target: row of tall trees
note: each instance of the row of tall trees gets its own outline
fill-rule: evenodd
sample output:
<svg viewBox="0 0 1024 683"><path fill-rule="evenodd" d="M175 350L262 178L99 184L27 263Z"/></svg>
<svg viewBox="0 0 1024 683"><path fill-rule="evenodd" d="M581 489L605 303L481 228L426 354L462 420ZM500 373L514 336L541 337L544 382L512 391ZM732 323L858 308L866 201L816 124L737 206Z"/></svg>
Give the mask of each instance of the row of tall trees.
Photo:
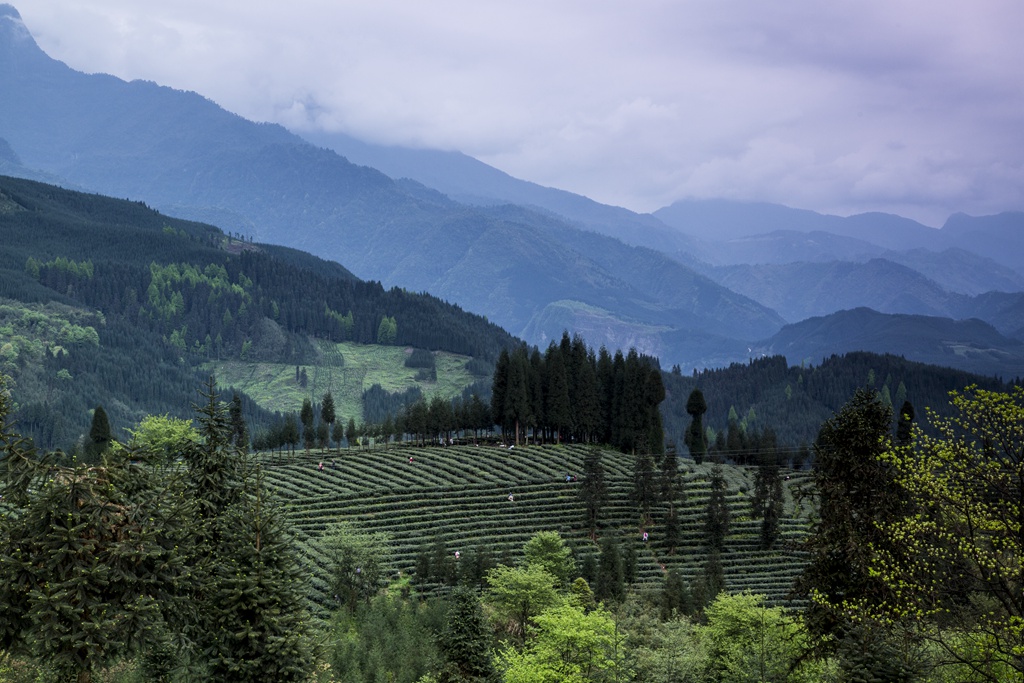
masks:
<svg viewBox="0 0 1024 683"><path fill-rule="evenodd" d="M587 347L579 335L571 337L565 331L559 343L552 342L543 355L538 348L518 347L511 352L504 351L499 355L494 374L491 398L491 420L500 427L507 441L517 444L526 439L542 442L556 442L568 439L583 443L608 443L626 452L662 453L665 447L659 406L666 396L657 360L641 355L633 348L624 356L620 349L613 356L603 347L596 353Z"/></svg>

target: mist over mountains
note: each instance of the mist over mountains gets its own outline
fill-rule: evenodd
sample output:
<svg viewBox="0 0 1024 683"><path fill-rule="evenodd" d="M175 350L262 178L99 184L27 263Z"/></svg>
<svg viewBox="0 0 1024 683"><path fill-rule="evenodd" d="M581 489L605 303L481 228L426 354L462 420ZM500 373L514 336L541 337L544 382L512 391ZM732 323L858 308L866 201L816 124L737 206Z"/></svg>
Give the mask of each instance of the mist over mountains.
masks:
<svg viewBox="0 0 1024 683"><path fill-rule="evenodd" d="M45 55L10 4L0 7L0 172L143 202L169 214L210 223L257 240L298 248L340 263L359 277L438 296L479 314L532 343L544 345L567 329L582 333L590 345L637 349L660 357L664 366L713 367L747 359L762 349L778 348L787 324L867 306L883 316L914 315L910 321L891 319L902 331L925 318L977 319L978 325L942 327L958 348L994 348L970 369L996 375L1015 367L1024 332L1024 213L982 217L953 215L940 230L884 213L840 218L769 204L687 199L647 216L523 181L459 153L380 147L337 134L294 134L280 126L248 122L195 93L99 74L86 75ZM814 356L848 347L848 331L841 324L816 336ZM915 357L904 332L888 337L881 323L875 349Z"/></svg>

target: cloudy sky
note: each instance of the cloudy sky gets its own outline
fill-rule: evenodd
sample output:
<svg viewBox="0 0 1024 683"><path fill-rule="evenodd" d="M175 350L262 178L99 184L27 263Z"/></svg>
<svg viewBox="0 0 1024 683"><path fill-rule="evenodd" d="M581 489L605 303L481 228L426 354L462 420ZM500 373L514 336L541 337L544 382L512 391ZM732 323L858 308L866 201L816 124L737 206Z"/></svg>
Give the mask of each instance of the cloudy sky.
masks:
<svg viewBox="0 0 1024 683"><path fill-rule="evenodd" d="M954 210L977 214L1024 209L1024 4L1018 0L783 0L430 0L11 0L44 50L76 69L147 80L200 93L246 118L283 123L292 129L337 129L372 142L463 151L521 178L587 195L601 201L645 212L687 197L769 201L843 215L874 210L898 213L937 226Z"/></svg>

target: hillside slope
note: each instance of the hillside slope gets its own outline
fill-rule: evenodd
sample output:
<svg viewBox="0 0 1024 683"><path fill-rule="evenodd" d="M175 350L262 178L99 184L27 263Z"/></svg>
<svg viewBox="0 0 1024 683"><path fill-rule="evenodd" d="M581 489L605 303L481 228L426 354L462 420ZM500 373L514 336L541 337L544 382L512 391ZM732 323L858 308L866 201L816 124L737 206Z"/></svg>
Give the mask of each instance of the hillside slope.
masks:
<svg viewBox="0 0 1024 683"><path fill-rule="evenodd" d="M455 566L454 551L459 551L462 561L519 562L523 544L538 531L557 531L574 551L578 561L597 556L597 544L590 539L578 493L580 482L565 482L566 473L581 473L585 446L530 446L510 450L494 445L344 451L339 455L315 453L308 457L262 456L268 483L275 488L298 534L299 546L311 569L314 599L321 604L329 604L327 585L329 565L320 541L333 522L348 521L362 532L385 532L391 535L395 569L414 578L418 556L441 547L440 561ZM685 499L679 510L683 541L671 554L663 537L664 507L654 508L654 523L640 528L636 506L629 501L634 457L606 450L601 457L609 496L600 513L598 536L614 535L624 547L631 545L637 556L637 583L640 588L660 589L666 572L678 568L690 582L700 573L706 560L703 526L711 466L679 461ZM808 481L806 473L791 473L784 482L785 510L780 524L782 538L771 551L759 549L760 520L750 519L749 500L753 490L753 471L725 465L728 503L734 520L721 557L727 589L765 594L772 603L785 603L793 581L801 570L804 557L798 544L808 531L809 502L797 498ZM432 577L419 587L428 591L440 586ZM642 531L648 531L648 542L642 542ZM324 472L317 471L318 462L324 461Z"/></svg>
<svg viewBox="0 0 1024 683"><path fill-rule="evenodd" d="M485 366L517 342L496 324L434 298L359 280L341 266L292 249L229 239L218 228L167 217L141 204L65 190L49 185L0 175L0 331L0 372L13 376L20 427L43 447L66 446L88 427L90 409L103 403L116 429L130 426L149 413L190 416L190 405L205 375L219 362L269 363L296 369L301 365L318 366L325 347L320 342L377 343L381 320L386 316L397 324L391 346L442 351L478 359ZM268 410L298 410L303 393L316 402L325 388L315 383L295 389L293 405L247 403L255 429L269 418Z"/></svg>

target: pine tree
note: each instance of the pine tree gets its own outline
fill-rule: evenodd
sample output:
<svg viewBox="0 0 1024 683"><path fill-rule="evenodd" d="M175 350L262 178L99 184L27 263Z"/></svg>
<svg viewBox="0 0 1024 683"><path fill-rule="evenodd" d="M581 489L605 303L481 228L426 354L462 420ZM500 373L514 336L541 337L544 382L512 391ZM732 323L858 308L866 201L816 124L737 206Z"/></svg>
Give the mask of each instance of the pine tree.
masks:
<svg viewBox="0 0 1024 683"><path fill-rule="evenodd" d="M656 496L654 466L654 459L650 453L640 453L633 458L633 463L631 499L637 507L643 524L650 524L652 520L651 511L656 501Z"/></svg>
<svg viewBox="0 0 1024 683"><path fill-rule="evenodd" d="M707 405L701 390L696 388L691 392L686 405L686 410L692 419L685 437L685 442L690 452L691 456L697 464L701 464L707 452L703 423L703 416L707 409Z"/></svg>
<svg viewBox="0 0 1024 683"><path fill-rule="evenodd" d="M251 681L307 681L316 661L312 648L314 633L306 605L307 589L302 568L295 557L293 540L285 525L283 515L264 490L262 479L257 470L245 495L217 519L218 535L223 540L218 549L207 607L210 613L207 623L213 637L208 656L209 673L212 680Z"/></svg>
<svg viewBox="0 0 1024 683"><path fill-rule="evenodd" d="M94 410L92 421L84 451L86 461L92 463L98 463L102 455L110 446L113 440L109 419L102 405L98 405Z"/></svg>
<svg viewBox="0 0 1024 683"><path fill-rule="evenodd" d="M177 589L188 575L185 549L191 539L186 526L194 514L191 501L147 463L153 454L127 450L112 452L102 466L79 464L65 467L40 456L9 424L10 401L0 376L0 441L3 476L0 492L4 512L0 518L0 649L35 656L62 679L88 683L96 671L121 657L140 651L146 644L146 633L163 625L165 618L187 618L192 608Z"/></svg>
<svg viewBox="0 0 1024 683"><path fill-rule="evenodd" d="M197 409L203 443L187 445L186 455L188 496L198 507L191 558L192 576L190 600L199 610L200 619L195 633L211 677L217 680L253 681L268 680L295 681L307 678L314 662L309 644L312 635L305 605L305 589L284 518L265 492L259 470L250 471L241 451L234 446L227 408L219 401L212 377L200 395L206 400Z"/></svg>
<svg viewBox="0 0 1024 683"><path fill-rule="evenodd" d="M248 450L249 444L249 437L248 428L244 419L242 411L242 404L241 397L234 392L230 407L230 418L234 443L240 450Z"/></svg>
<svg viewBox="0 0 1024 683"><path fill-rule="evenodd" d="M578 494L584 506L586 522L591 539L595 539L601 509L606 503L608 494L603 470L601 451L596 447L590 449L585 457L583 465L584 469L582 482Z"/></svg>
<svg viewBox="0 0 1024 683"><path fill-rule="evenodd" d="M897 423L896 436L896 445L901 446L909 446L911 442L913 425L916 416L914 406L908 401L904 401L900 410Z"/></svg>
<svg viewBox="0 0 1024 683"><path fill-rule="evenodd" d="M300 413L300 418L303 428L303 440L306 452L308 453L315 442L316 436L314 423L315 415L310 398L304 398Z"/></svg>
<svg viewBox="0 0 1024 683"><path fill-rule="evenodd" d="M783 513L782 483L779 465L773 456L760 464L756 471L751 513L753 518L762 520L760 535L761 550L767 550L772 548L779 536L779 521Z"/></svg>
<svg viewBox="0 0 1024 683"><path fill-rule="evenodd" d="M815 489L819 499L820 516L807 543L810 559L797 583L797 591L804 595L816 595L806 614L808 626L815 635L839 635L846 626L842 610L833 606L844 600L859 599L877 601L894 599L881 579L872 575L869 567L872 553L885 548L888 541L879 530L879 525L904 511L899 488L895 483L890 469L878 456L890 448L892 412L879 401L874 390L860 388L844 407L822 425L815 447L816 456L814 474Z"/></svg>
<svg viewBox="0 0 1024 683"><path fill-rule="evenodd" d="M594 584L594 595L599 600L621 600L624 594L624 569L623 560L619 543L612 534L607 534L600 540L597 567L597 574Z"/></svg>
<svg viewBox="0 0 1024 683"><path fill-rule="evenodd" d="M437 677L438 683L486 683L497 679L491 658L489 636L479 602L474 592L465 588L456 588L449 597L449 609L444 628L437 639L442 658L441 669Z"/></svg>
<svg viewBox="0 0 1024 683"><path fill-rule="evenodd" d="M336 419L335 406L334 400L331 392L327 391L322 398L321 409L321 419L328 427L329 433L333 431L334 424Z"/></svg>
<svg viewBox="0 0 1024 683"><path fill-rule="evenodd" d="M711 490L706 507L705 518L705 535L708 546L713 550L719 552L723 549L725 537L728 535L731 521L731 517L726 498L727 489L721 464L716 462L712 469L710 485Z"/></svg>
<svg viewBox="0 0 1024 683"><path fill-rule="evenodd" d="M556 443L560 442L572 424L572 411L569 390L569 382L565 361L560 348L552 342L547 351L545 359L546 382L545 393L545 422L554 430Z"/></svg>

